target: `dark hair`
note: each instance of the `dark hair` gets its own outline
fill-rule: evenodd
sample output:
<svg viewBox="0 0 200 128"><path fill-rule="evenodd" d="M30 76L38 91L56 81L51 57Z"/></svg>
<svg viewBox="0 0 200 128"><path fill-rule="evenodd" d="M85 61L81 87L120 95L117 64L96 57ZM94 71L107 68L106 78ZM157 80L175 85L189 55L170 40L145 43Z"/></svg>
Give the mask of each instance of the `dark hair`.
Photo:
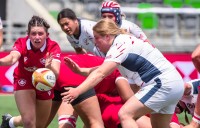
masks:
<svg viewBox="0 0 200 128"><path fill-rule="evenodd" d="M66 8L62 10L58 13L57 20L58 23L60 19L64 18L68 18L74 20L78 19L77 18L77 17L74 11L68 8Z"/></svg>
<svg viewBox="0 0 200 128"><path fill-rule="evenodd" d="M30 33L31 27L40 26L45 28L46 32L48 32L48 30L50 27L50 25L42 18L38 16L33 16L29 22L28 25L28 33Z"/></svg>

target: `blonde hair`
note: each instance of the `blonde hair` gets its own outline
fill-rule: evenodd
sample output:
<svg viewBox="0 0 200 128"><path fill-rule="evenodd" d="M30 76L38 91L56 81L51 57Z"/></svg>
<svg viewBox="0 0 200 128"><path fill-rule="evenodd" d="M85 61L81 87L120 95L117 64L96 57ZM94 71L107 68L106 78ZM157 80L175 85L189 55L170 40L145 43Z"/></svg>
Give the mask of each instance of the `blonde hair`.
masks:
<svg viewBox="0 0 200 128"><path fill-rule="evenodd" d="M106 18L107 19L102 19L98 22L97 23L93 28L93 31L97 33L102 36L108 35L112 35L115 36L121 34L127 34L126 30L124 29L120 29L114 21L110 19Z"/></svg>

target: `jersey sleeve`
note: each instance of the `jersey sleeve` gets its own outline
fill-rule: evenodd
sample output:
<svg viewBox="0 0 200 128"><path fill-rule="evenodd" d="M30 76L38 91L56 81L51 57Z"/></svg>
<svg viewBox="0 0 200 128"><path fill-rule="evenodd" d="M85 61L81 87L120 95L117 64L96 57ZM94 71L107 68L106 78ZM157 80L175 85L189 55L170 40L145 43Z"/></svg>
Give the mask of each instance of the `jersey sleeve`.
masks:
<svg viewBox="0 0 200 128"><path fill-rule="evenodd" d="M23 51L23 47L22 44L23 46L22 41L21 39L17 39L12 48L11 52L14 51L19 52L21 55Z"/></svg>
<svg viewBox="0 0 200 128"><path fill-rule="evenodd" d="M105 61L112 61L117 63L120 64L127 58L128 54L127 50L130 48L126 46L129 46L125 44L129 42L126 41L130 41L130 40L126 38L127 39L122 39L123 37L122 38L118 37L119 38L115 39L113 44L107 54L106 53Z"/></svg>
<svg viewBox="0 0 200 128"><path fill-rule="evenodd" d="M51 46L51 50L50 48L48 52L52 54L53 56L53 60L55 60L60 61L61 59L61 50L58 44L56 43L55 43Z"/></svg>

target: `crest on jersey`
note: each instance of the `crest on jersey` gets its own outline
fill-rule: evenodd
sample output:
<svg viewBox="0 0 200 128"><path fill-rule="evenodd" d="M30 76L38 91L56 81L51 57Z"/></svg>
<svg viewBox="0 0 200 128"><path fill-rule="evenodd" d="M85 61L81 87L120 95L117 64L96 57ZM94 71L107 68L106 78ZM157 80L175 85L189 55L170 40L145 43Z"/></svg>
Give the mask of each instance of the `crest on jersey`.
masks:
<svg viewBox="0 0 200 128"><path fill-rule="evenodd" d="M45 63L46 59L42 58L41 57L40 62L41 64L45 65Z"/></svg>
<svg viewBox="0 0 200 128"><path fill-rule="evenodd" d="M19 85L21 86L25 86L26 82L26 80L24 79L20 79L18 82Z"/></svg>

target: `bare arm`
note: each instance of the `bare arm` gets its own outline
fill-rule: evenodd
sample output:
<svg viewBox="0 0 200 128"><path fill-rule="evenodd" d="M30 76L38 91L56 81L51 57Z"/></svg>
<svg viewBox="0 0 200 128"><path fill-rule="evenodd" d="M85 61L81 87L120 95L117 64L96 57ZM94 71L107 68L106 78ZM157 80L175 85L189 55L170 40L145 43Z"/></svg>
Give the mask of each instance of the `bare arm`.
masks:
<svg viewBox="0 0 200 128"><path fill-rule="evenodd" d="M60 71L60 61L58 60L53 59L53 55L50 53L51 54L47 53L46 56L46 58L45 67L51 69L54 73L57 79Z"/></svg>
<svg viewBox="0 0 200 128"><path fill-rule="evenodd" d="M80 93L81 94L94 87L100 82L107 76L113 72L114 70L115 68L116 70L117 64L114 62L104 62L102 65L97 68L95 69L97 70L92 71L87 78L82 84L77 87Z"/></svg>
<svg viewBox="0 0 200 128"><path fill-rule="evenodd" d="M63 97L64 95L63 100L67 102L71 102L75 99L81 94L82 94L90 89L94 87L100 82L107 76L114 71L115 68L116 70L117 64L118 63L112 62L105 62L95 70L92 72L90 74L85 81L80 84L77 88L66 88L64 89L68 91L61 94Z"/></svg>
<svg viewBox="0 0 200 128"><path fill-rule="evenodd" d="M0 65L3 66L8 66L12 65L17 62L20 57L21 56L19 52L15 51L11 51L10 54L0 59Z"/></svg>
<svg viewBox="0 0 200 128"><path fill-rule="evenodd" d="M116 82L116 86L119 94L120 96L123 100L125 103L131 96L135 95L134 94L128 82L128 80L122 77L120 78L118 78Z"/></svg>
<svg viewBox="0 0 200 128"><path fill-rule="evenodd" d="M87 76L93 71L99 67L85 68L80 68L79 65L74 62L74 61L67 57L64 57L65 64L74 72L81 75L86 76Z"/></svg>

